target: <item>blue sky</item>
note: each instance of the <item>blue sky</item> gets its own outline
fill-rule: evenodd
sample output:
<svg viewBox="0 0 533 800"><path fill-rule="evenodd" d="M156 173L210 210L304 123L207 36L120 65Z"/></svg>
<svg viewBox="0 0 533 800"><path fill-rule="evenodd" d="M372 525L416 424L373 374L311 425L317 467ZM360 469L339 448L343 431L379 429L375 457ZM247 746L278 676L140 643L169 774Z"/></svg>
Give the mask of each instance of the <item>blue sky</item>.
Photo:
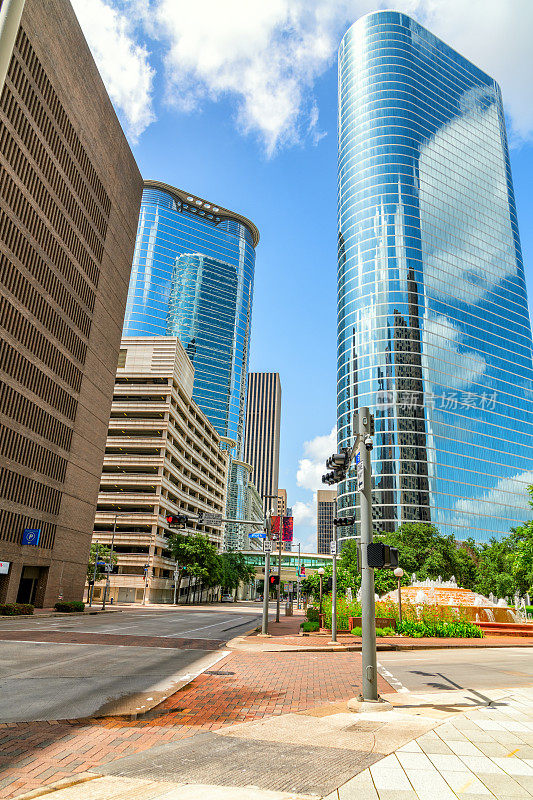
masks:
<svg viewBox="0 0 533 800"><path fill-rule="evenodd" d="M250 217L260 229L261 239L257 252L250 370L280 372L283 392L280 481L297 513L295 534L309 550L316 548L313 499L324 457L334 445L330 433L335 423L336 351L336 49L343 32L362 13L384 6L377 0L255 0L209 0L193 5L183 0L74 0L74 5L144 177L161 180ZM512 145L511 157L529 293L533 299L533 81L533 59L528 34L533 26L533 3L527 0L403 0L395 6L410 13L501 82L507 106Z"/></svg>

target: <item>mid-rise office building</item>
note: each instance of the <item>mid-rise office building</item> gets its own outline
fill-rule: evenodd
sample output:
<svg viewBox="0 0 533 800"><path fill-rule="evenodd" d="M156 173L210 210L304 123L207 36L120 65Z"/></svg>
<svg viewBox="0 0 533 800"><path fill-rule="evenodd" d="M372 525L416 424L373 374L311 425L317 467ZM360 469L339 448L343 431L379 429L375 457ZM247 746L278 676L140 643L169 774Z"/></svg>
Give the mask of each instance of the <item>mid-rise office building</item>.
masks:
<svg viewBox="0 0 533 800"><path fill-rule="evenodd" d="M125 336L178 336L193 364L195 372L193 397L221 436L234 442L231 455L239 463L243 458L246 388L253 292L255 250L260 237L256 226L245 217L171 186L154 181L145 181L138 227L124 328ZM247 481L246 471L237 464L229 470L228 500L238 518L242 518ZM227 525L228 539L241 535L234 525Z"/></svg>
<svg viewBox="0 0 533 800"><path fill-rule="evenodd" d="M283 516L287 516L287 491L282 488L278 488L278 501L277 514Z"/></svg>
<svg viewBox="0 0 533 800"><path fill-rule="evenodd" d="M373 457L375 527L387 532L408 521L431 521L445 534L482 541L501 536L530 517L526 493L533 461L533 394L532 341L501 93L496 81L405 14L383 10L362 17L344 34L339 53L338 277L338 446L352 446L354 410L367 405L376 417ZM353 471L339 487L339 512L360 516Z"/></svg>
<svg viewBox="0 0 533 800"><path fill-rule="evenodd" d="M94 539L108 547L112 544L118 560L110 577L110 598L122 602L172 602L174 562L168 549L168 535L173 532L166 522L167 514L188 513L194 516L204 511L225 514L227 475L229 453L221 448L221 438L193 398L194 368L177 337L127 337L122 340L94 529ZM222 528L191 523L180 531L185 534L197 531L206 535L220 549L222 542ZM180 590L182 595L189 593L189 578L184 578ZM95 586L95 600L100 599L103 584Z"/></svg>
<svg viewBox="0 0 533 800"><path fill-rule="evenodd" d="M263 499L265 512L270 508L275 512L277 508L278 487L281 409L281 386L279 373L256 373L249 373L246 415L246 425L245 460L253 465L253 481Z"/></svg>
<svg viewBox="0 0 533 800"><path fill-rule="evenodd" d="M0 579L0 602L30 602L38 606L51 606L59 599L82 599L110 409L142 187L140 175L69 0L26 0L0 102L0 560L8 564Z"/></svg>
<svg viewBox="0 0 533 800"><path fill-rule="evenodd" d="M336 514L337 491L333 490L317 490L317 554L330 555L330 544L334 537L334 521Z"/></svg>

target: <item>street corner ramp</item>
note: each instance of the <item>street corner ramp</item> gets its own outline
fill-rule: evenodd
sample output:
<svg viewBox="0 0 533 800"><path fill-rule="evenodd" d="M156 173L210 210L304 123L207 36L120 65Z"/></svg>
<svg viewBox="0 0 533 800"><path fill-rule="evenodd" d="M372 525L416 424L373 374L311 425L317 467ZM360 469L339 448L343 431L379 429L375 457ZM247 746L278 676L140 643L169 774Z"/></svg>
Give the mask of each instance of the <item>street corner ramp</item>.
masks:
<svg viewBox="0 0 533 800"><path fill-rule="evenodd" d="M307 745L281 744L253 739L246 740L209 733L201 733L184 740L166 743L134 755L119 759L94 769L97 774L141 778L183 784L199 784L230 787L254 787L265 790L323 797L357 774L381 759L384 754Z"/></svg>

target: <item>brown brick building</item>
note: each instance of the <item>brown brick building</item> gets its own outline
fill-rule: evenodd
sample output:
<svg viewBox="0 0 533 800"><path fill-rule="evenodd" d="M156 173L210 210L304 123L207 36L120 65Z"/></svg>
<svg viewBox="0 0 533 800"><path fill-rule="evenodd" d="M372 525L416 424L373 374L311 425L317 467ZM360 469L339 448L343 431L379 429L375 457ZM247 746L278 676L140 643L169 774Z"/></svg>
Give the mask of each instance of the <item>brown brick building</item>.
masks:
<svg viewBox="0 0 533 800"><path fill-rule="evenodd" d="M68 0L27 0L0 104L0 561L8 563L7 574L0 574L0 602L32 601L39 606L50 606L60 597L79 600L82 596L105 445L142 185L141 177L73 11ZM38 545L22 544L25 529L40 530Z"/></svg>

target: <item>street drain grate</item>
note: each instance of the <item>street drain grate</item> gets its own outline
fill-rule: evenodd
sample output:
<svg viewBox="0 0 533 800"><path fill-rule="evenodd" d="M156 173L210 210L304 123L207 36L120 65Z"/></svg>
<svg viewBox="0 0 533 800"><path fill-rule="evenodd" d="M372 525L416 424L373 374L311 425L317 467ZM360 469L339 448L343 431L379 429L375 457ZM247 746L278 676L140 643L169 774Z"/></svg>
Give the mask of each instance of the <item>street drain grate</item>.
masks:
<svg viewBox="0 0 533 800"><path fill-rule="evenodd" d="M212 675L216 675L231 676L235 675L235 672L230 671L216 670L205 670L203 674Z"/></svg>

